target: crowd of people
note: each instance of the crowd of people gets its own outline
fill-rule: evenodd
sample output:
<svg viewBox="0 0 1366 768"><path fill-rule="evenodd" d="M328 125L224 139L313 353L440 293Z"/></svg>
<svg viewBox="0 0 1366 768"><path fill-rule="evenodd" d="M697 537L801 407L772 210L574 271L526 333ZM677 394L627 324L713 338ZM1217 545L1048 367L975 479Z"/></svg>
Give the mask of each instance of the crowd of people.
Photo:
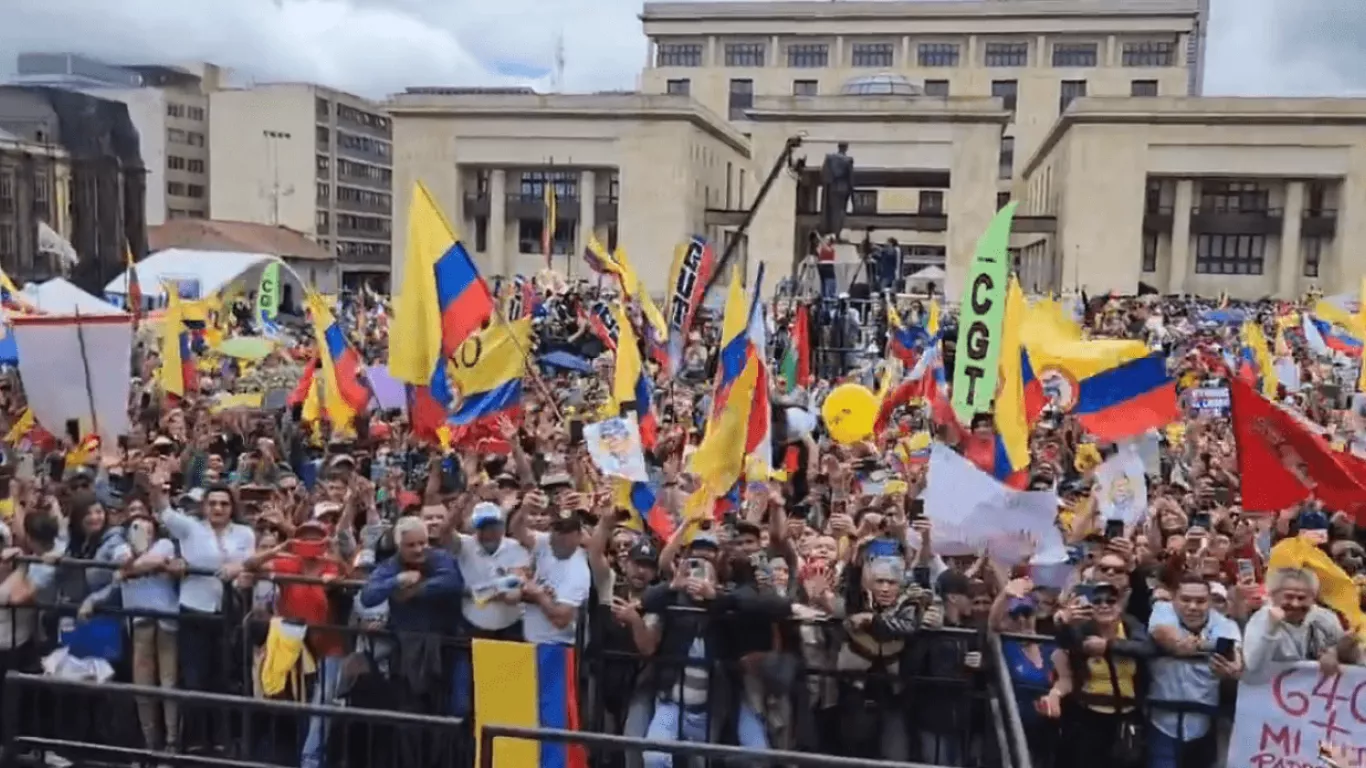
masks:
<svg viewBox="0 0 1366 768"><path fill-rule="evenodd" d="M1227 411L1190 406L1181 421L1153 433L1158 452L1147 469L1147 513L1133 524L1104 519L1096 470L1117 448L1094 441L1073 415L1056 408L1031 431L1027 487L1055 490L1068 562L1042 567L1030 558L941 552L922 497L928 466L908 442L921 432L964 453L993 434L990 419L950 429L922 399L901 404L866 441L834 443L814 416L834 383L878 380L883 352L844 348L810 380L785 379L779 364L793 344L796 304L768 313L774 454L784 460L724 512L689 517L684 510L699 481L687 461L706 428L720 319L700 315L676 378L651 363L659 437L645 456L658 511L670 518L667 537L628 506L589 456L582 427L611 412L612 352L589 331L587 286L539 283L537 349L570 351L591 369L530 371L519 402L449 447L415 440L402 411L371 409L349 426L306 422L295 407L216 411L212 395L235 375L210 369L186 398L139 397L132 431L119 446L85 447L79 435L11 430L0 482L9 492L0 506L0 666L6 671L446 717L467 744L478 716L470 642L487 638L576 648L579 728L663 741L713 742L955 766L991 766L1024 749L1035 766L1218 766L1227 748L1237 684L1279 661L1315 661L1327 672L1360 660L1354 629L1319 599L1320 573L1310 567L1272 567L1271 548L1284 538L1306 538L1347 574L1366 582L1366 558L1352 511L1313 503L1275 510L1243 509L1236 441ZM1234 311L1284 342L1299 379L1277 399L1336 438L1352 443L1358 419L1332 359L1317 356L1284 318L1310 307L1265 302L1228 308L1211 298L1106 297L1076 302L1076 321L1089 337L1141 339L1164 353L1182 391L1221 389L1237 376L1238 326L1207 316ZM271 739L243 743L243 726L171 697L139 695L127 712L103 712L80 730L83 741L306 767L358 762L342 722L318 714L275 718ZM377 296L343 302L352 344L372 363L384 362L390 306ZM594 753L592 764L661 767L692 763L649 749ZM52 728L50 702L6 724L5 738ZM935 340L952 375L955 312L945 308ZM25 412L22 385L12 376L0 388L11 425ZM315 353L302 337L260 365L296 365ZM900 323L925 326L932 298L901 303ZM145 382L159 362L151 346L141 352ZM369 757L366 763L413 765L405 757ZM251 315L232 320L249 332Z"/></svg>

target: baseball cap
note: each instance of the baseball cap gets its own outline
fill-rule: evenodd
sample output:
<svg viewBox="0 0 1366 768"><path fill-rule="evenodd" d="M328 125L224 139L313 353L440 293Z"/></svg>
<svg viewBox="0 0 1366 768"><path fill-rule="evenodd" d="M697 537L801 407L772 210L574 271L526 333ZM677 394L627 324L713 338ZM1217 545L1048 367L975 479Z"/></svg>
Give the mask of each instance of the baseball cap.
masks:
<svg viewBox="0 0 1366 768"><path fill-rule="evenodd" d="M720 549L719 542L715 536L708 532L699 532L693 536L688 545L690 549L701 546L708 547L712 549Z"/></svg>
<svg viewBox="0 0 1366 768"><path fill-rule="evenodd" d="M633 562L655 565L658 563L659 552L656 546L648 539L642 538L633 545L628 553L628 559Z"/></svg>
<svg viewBox="0 0 1366 768"><path fill-rule="evenodd" d="M582 530L582 523L576 510L568 509L561 509L551 521L551 527L553 531L564 533L576 532Z"/></svg>
<svg viewBox="0 0 1366 768"><path fill-rule="evenodd" d="M316 520L328 515L340 515L343 506L337 502L323 501L315 504L312 511L312 519Z"/></svg>
<svg viewBox="0 0 1366 768"><path fill-rule="evenodd" d="M504 518L502 509L496 504L489 502L480 502L475 505L472 512L471 521L472 526L477 529L490 524L504 524Z"/></svg>
<svg viewBox="0 0 1366 768"><path fill-rule="evenodd" d="M1019 598L1013 597L1007 601L1007 615L1014 617L1032 615L1036 609L1035 601L1029 597L1023 597Z"/></svg>

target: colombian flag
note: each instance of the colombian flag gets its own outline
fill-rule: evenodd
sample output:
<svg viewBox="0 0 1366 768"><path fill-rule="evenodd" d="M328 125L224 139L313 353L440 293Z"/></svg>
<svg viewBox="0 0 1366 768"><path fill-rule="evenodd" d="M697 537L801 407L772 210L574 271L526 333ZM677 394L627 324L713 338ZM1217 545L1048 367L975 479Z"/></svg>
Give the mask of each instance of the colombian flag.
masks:
<svg viewBox="0 0 1366 768"><path fill-rule="evenodd" d="M579 727L578 678L575 650L567 646L475 639L472 643L472 664L474 688L475 742L479 745L482 726L494 725L578 731ZM523 768L588 768L587 756L583 747L545 741L541 742L500 738L493 742L493 765ZM476 754L475 765L480 764L480 756Z"/></svg>
<svg viewBox="0 0 1366 768"><path fill-rule="evenodd" d="M369 400L369 391L360 379L362 365L359 355L347 341L341 327L322 298L316 294L310 294L308 300L322 376L323 402L327 417L335 427L350 428L356 414L364 409Z"/></svg>
<svg viewBox="0 0 1366 768"><path fill-rule="evenodd" d="M618 506L626 509L632 513L633 520L637 520L662 541L668 542L675 530L674 521L659 500L659 495L650 484L619 479L616 482Z"/></svg>
<svg viewBox="0 0 1366 768"><path fill-rule="evenodd" d="M1000 392L995 400L994 417L997 432L993 473L998 480L1016 486L1021 479L1015 476L1027 469L1030 462L1029 438L1031 430L1046 402L1042 386L1032 367L1029 355L1022 342L1021 332L1028 310L1023 293L1016 279L1012 278L1008 287L1003 324L1003 344L1000 359Z"/></svg>
<svg viewBox="0 0 1366 768"><path fill-rule="evenodd" d="M617 405L619 414L631 403L637 416L642 446L651 450L656 444L658 433L658 424L652 405L652 386L643 364L637 339L630 321L623 306L618 303L614 312L619 337L613 387L613 398Z"/></svg>
<svg viewBox="0 0 1366 768"><path fill-rule="evenodd" d="M1361 358L1363 350L1363 341L1348 331L1332 323L1315 316L1309 316L1310 321L1322 337L1329 350L1354 358Z"/></svg>
<svg viewBox="0 0 1366 768"><path fill-rule="evenodd" d="M888 303L887 308L888 327L890 336L888 353L902 360L906 365L914 366L917 360L919 351L928 345L929 337L925 330L918 326L906 326L893 304Z"/></svg>
<svg viewBox="0 0 1366 768"><path fill-rule="evenodd" d="M526 318L510 323L499 323L471 337L454 353L451 365L443 366L433 378L432 397L439 402L457 403L447 422L452 425L467 425L517 406L521 400L527 353L531 340L531 319Z"/></svg>
<svg viewBox="0 0 1366 768"><path fill-rule="evenodd" d="M182 398L197 388L197 369L191 347L190 334L185 326L183 305L175 283L166 283L168 304L163 316L160 379L161 389L167 394Z"/></svg>
<svg viewBox="0 0 1366 768"><path fill-rule="evenodd" d="M456 241L438 258L434 266L437 304L441 320L442 352L448 356L471 335L480 328L491 314L494 306L492 295L462 243ZM528 306L524 314L531 314Z"/></svg>

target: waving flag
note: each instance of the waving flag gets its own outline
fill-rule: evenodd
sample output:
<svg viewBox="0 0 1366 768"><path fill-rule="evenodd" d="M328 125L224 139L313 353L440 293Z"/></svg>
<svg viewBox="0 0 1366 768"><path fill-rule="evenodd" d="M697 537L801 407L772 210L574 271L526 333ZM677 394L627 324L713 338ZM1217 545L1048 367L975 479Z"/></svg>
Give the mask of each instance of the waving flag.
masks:
<svg viewBox="0 0 1366 768"><path fill-rule="evenodd" d="M659 494L649 483L615 479L617 506L626 509L632 513L632 520L639 520L643 530L649 530L662 541L667 542L676 529L674 523L668 512L660 502Z"/></svg>
<svg viewBox="0 0 1366 768"><path fill-rule="evenodd" d="M799 387L803 387L809 385L811 376L810 353L810 324L808 308L804 305L797 305L781 367L787 393Z"/></svg>
<svg viewBox="0 0 1366 768"><path fill-rule="evenodd" d="M700 236L695 236L678 246L676 250L669 283L671 293L666 312L668 327L667 344L668 374L676 377L681 367L682 357L697 309L702 304L707 284L715 267L715 253L705 239Z"/></svg>
<svg viewBox="0 0 1366 768"><path fill-rule="evenodd" d="M163 315L161 363L158 379L162 389L166 394L181 398L185 397L186 393L197 388L197 368L191 348L190 333L185 326L183 306L176 283L168 282L165 286L168 303Z"/></svg>
<svg viewBox="0 0 1366 768"><path fill-rule="evenodd" d="M617 405L619 415L623 415L629 406L637 415L642 446L648 450L655 446L658 434L658 424L653 407L652 386L643 364L637 339L623 307L618 304L613 315L620 334L615 363L613 390L613 399Z"/></svg>
<svg viewBox="0 0 1366 768"><path fill-rule="evenodd" d="M309 294L307 302L318 350L319 370L322 376L318 382L326 415L334 428L350 429L357 414L364 410L370 398L369 391L360 378L363 367L359 354L348 342L342 329L324 299L316 294Z"/></svg>
<svg viewBox="0 0 1366 768"><path fill-rule="evenodd" d="M1278 391L1279 380L1268 344L1260 325L1254 322L1246 322L1242 329L1242 354L1250 361L1252 376L1244 379L1255 384L1260 378L1262 395L1275 399ZM1239 374L1241 378L1244 366L1240 365Z"/></svg>
<svg viewBox="0 0 1366 768"><path fill-rule="evenodd" d="M485 724L565 730L579 730L578 678L575 649L567 646L481 639L474 639L471 647L474 696L475 744L479 745L481 729ZM587 768L587 757L582 747L549 741L540 742L516 739L499 739L493 742L494 755L490 765L524 768ZM477 755L475 765L481 764Z"/></svg>
<svg viewBox="0 0 1366 768"><path fill-rule="evenodd" d="M1363 338L1336 321L1331 321L1323 318L1316 307L1315 315L1305 315L1328 350L1353 358L1361 358L1363 349ZM1319 304L1326 305L1326 301Z"/></svg>
<svg viewBox="0 0 1366 768"><path fill-rule="evenodd" d="M763 305L760 300L765 269L762 261L758 266L746 334L746 338L750 346L749 354L758 371L754 391L754 397L749 407L749 418L745 445L746 453L753 461L755 474L748 479L767 479L767 473L774 469L771 442L771 412L769 394L769 376L767 364L767 351L766 324Z"/></svg>
<svg viewBox="0 0 1366 768"><path fill-rule="evenodd" d="M454 354L440 386L434 383L431 393L437 401L454 403L454 408L448 420L451 425L466 425L504 412L520 404L526 365L526 355L531 345L531 319L524 319L509 323L498 323L468 339Z"/></svg>
<svg viewBox="0 0 1366 768"><path fill-rule="evenodd" d="M542 246L546 261L547 268L551 268L554 242L558 217L557 195L554 183L548 180L543 183L544 191L544 203L545 207L542 231Z"/></svg>
<svg viewBox="0 0 1366 768"><path fill-rule="evenodd" d="M1026 470L1030 462L1029 436L1031 430L1046 402L1041 383L1035 375L1021 336L1028 307L1017 279L1012 276L1007 289L999 379L1001 387L994 404L994 417L997 433L996 458L993 476L1009 485L1021 486L1020 481L1010 482L1012 477Z"/></svg>
<svg viewBox="0 0 1366 768"><path fill-rule="evenodd" d="M691 457L691 468L703 481L701 492L714 498L726 493L739 480L745 464L746 450L750 435L750 413L760 375L760 366L753 353L748 334L751 307L745 296L738 268L731 279L722 326L722 344L712 406L702 441Z"/></svg>
<svg viewBox="0 0 1366 768"><path fill-rule="evenodd" d="M617 350L623 321L629 325L629 320L622 316L620 320L610 304L602 301L596 301L586 313L580 306L580 311L590 330L608 349Z"/></svg>
<svg viewBox="0 0 1366 768"><path fill-rule="evenodd" d="M130 244L125 243L125 251L127 278L127 305L129 310L133 315L133 321L135 329L140 322L143 312L143 297L137 271L135 267L135 258Z"/></svg>

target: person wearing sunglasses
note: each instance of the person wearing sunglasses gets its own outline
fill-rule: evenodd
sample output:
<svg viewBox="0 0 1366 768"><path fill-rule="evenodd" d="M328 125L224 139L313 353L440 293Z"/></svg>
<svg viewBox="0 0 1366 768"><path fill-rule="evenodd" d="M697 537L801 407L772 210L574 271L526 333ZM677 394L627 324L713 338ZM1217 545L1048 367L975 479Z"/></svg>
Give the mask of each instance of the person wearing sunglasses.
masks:
<svg viewBox="0 0 1366 768"><path fill-rule="evenodd" d="M1059 646L1051 659L1058 678L1048 693L1035 704L1038 711L1046 717L1061 718L1058 766L1063 768L1087 766L1102 763L1118 768L1141 764L1141 727L1137 703L1142 700L1147 661L1156 653L1153 641L1143 623L1123 612L1120 591L1111 583L1102 581L1078 585L1074 590L1073 617L1083 621L1058 633Z"/></svg>

